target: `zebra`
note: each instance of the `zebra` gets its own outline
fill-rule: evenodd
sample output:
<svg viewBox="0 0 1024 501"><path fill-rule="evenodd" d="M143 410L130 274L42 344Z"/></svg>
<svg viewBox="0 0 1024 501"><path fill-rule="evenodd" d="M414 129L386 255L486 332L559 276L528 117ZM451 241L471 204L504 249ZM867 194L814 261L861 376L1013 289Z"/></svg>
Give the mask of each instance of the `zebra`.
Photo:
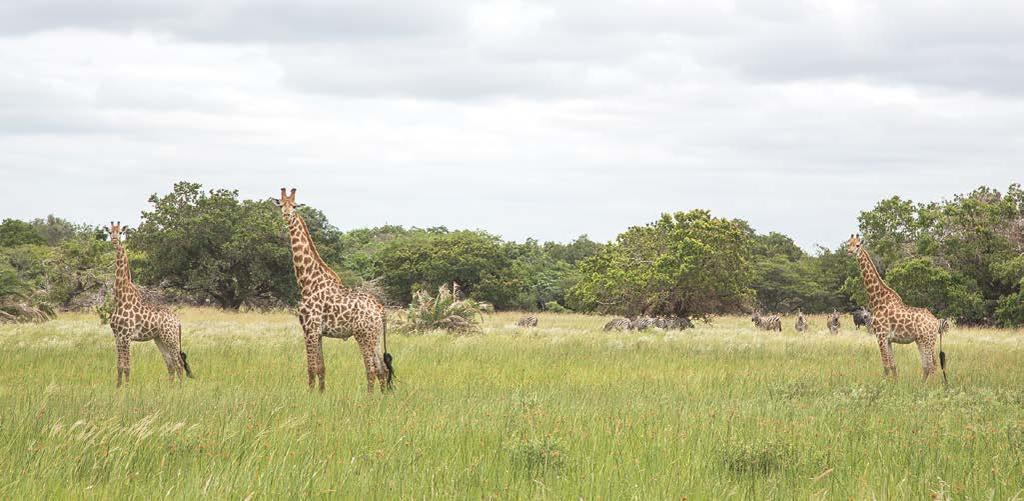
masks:
<svg viewBox="0 0 1024 501"><path fill-rule="evenodd" d="M866 308L861 307L853 311L852 315L853 319L853 323L858 331L861 326L865 326L870 332L872 324L871 314Z"/></svg>
<svg viewBox="0 0 1024 501"><path fill-rule="evenodd" d="M629 330L642 331L646 330L647 328L655 325L656 319L649 317L641 316L631 321L629 326Z"/></svg>
<svg viewBox="0 0 1024 501"><path fill-rule="evenodd" d="M516 326L521 327L537 327L538 323L538 318L535 316L529 315L531 316L525 316L521 318L516 322Z"/></svg>
<svg viewBox="0 0 1024 501"><path fill-rule="evenodd" d="M808 329L808 325L802 312L802 311L798 310L797 314L797 318L795 324L795 330L798 332L804 332Z"/></svg>
<svg viewBox="0 0 1024 501"><path fill-rule="evenodd" d="M660 328L667 330L680 330L693 328L693 324L688 318L682 317L658 317L654 319L654 326Z"/></svg>
<svg viewBox="0 0 1024 501"><path fill-rule="evenodd" d="M614 318L605 324L603 330L606 331L617 330L619 331L628 330L630 326L630 320L625 318Z"/></svg>
<svg viewBox="0 0 1024 501"><path fill-rule="evenodd" d="M840 329L840 314L834 309L833 313L829 315L827 323L828 328L830 333L834 335L838 333Z"/></svg>
<svg viewBox="0 0 1024 501"><path fill-rule="evenodd" d="M755 326L763 330L775 331L782 332L781 319L778 315L763 316L759 311L755 311L752 316L751 319Z"/></svg>

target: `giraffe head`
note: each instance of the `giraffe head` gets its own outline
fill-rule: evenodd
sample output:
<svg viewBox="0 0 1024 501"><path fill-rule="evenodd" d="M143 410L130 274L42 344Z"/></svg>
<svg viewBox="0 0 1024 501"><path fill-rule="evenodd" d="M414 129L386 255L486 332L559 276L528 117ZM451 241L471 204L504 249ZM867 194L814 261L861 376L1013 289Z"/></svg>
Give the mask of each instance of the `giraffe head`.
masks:
<svg viewBox="0 0 1024 501"><path fill-rule="evenodd" d="M115 222L111 221L109 229L110 239L112 243L117 244L119 243L122 229L119 221Z"/></svg>
<svg viewBox="0 0 1024 501"><path fill-rule="evenodd" d="M290 221L296 213L296 209L303 207L303 204L296 204L295 201L296 189L292 187L290 194L288 194L286 188L281 188L281 192L280 199L274 199L274 203L281 209L282 213L286 220Z"/></svg>
<svg viewBox="0 0 1024 501"><path fill-rule="evenodd" d="M852 233L850 237L846 244L846 248L848 253L855 256L859 254L862 248L863 242L859 234L854 235Z"/></svg>

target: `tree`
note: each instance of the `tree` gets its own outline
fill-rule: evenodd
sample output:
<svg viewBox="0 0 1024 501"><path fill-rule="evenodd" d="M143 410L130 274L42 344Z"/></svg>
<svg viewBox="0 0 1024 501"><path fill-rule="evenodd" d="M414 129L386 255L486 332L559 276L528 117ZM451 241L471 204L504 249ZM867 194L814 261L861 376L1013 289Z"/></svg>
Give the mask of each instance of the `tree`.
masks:
<svg viewBox="0 0 1024 501"><path fill-rule="evenodd" d="M1016 317L1013 299L1021 292L1020 281L1004 273L1003 264L1012 261L1024 253L1024 194L1019 185L1011 185L1005 194L983 186L969 193L938 203L919 204L897 198L883 200L874 209L861 213L859 221L869 248L879 260L882 272L888 277L887 269L894 266L905 267L893 279L905 287L909 298L963 323L1004 324Z"/></svg>
<svg viewBox="0 0 1024 501"><path fill-rule="evenodd" d="M0 225L0 247L12 247L22 245L41 245L46 243L44 239L40 236L32 225L23 221L15 219L5 219Z"/></svg>
<svg viewBox="0 0 1024 501"><path fill-rule="evenodd" d="M545 242L543 246L543 251L554 260L558 261L562 261L574 266L581 261L596 254L602 249L604 245L590 240L588 236L584 233L568 244L553 242Z"/></svg>
<svg viewBox="0 0 1024 501"><path fill-rule="evenodd" d="M149 200L154 209L142 212L142 225L127 238L127 244L144 253L145 257L135 274L140 281L180 290L200 300L210 299L222 308L235 309L250 301L270 297L294 304L298 295L292 268L289 242L280 213L269 200L238 200L238 191L221 189L205 192L198 183L179 182L172 192L164 196L152 195ZM332 230L320 212L304 207L302 214L307 217L313 241L330 237Z"/></svg>
<svg viewBox="0 0 1024 501"><path fill-rule="evenodd" d="M97 295L104 287L113 285L115 265L115 253L110 241L99 240L87 234L62 240L49 258L45 260L47 300L63 309L74 309L90 303L89 294Z"/></svg>
<svg viewBox="0 0 1024 501"><path fill-rule="evenodd" d="M51 246L56 246L64 241L78 237L82 237L95 239L103 235L103 231L99 228L87 225L80 225L72 223L64 219L51 214L44 218L38 218L31 221L31 225L39 236L43 239L45 244Z"/></svg>
<svg viewBox="0 0 1024 501"><path fill-rule="evenodd" d="M410 303L414 290L433 290L446 283L456 282L468 296L494 304L497 307L508 304L512 296L507 288L479 287L485 280L493 283L511 261L499 238L485 232L463 230L450 232L444 229L414 230L402 238L397 238L387 243L379 254L379 268L383 273L383 284L389 298L404 303Z"/></svg>
<svg viewBox="0 0 1024 501"><path fill-rule="evenodd" d="M712 217L706 210L663 214L659 220L642 227L633 227L618 236L615 242L580 264L580 281L572 288L571 295L576 307L633 316L639 314L656 315L705 316L710 314L736 312L748 307L753 298L750 244L750 236L738 222Z"/></svg>

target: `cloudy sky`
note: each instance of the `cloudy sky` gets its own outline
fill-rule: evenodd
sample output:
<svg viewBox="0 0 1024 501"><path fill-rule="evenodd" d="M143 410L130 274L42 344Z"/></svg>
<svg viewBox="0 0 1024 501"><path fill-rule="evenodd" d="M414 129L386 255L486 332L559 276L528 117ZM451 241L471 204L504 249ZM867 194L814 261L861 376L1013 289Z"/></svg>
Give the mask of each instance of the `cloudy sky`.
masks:
<svg viewBox="0 0 1024 501"><path fill-rule="evenodd" d="M583 0L560 2L247 1L29 0L0 4L0 217L36 218L52 212L79 222L137 221L150 193L168 191L177 179L239 189L243 197L272 197L281 186L298 187L299 200L321 208L339 228L392 224L486 229L511 239L567 240L582 232L604 241L665 211L707 208L717 215L747 219L760 231L782 231L809 249L817 243L833 246L855 229L857 213L892 195L932 201L984 184L1004 189L1024 176L1024 3L1003 1L884 0L663 2Z"/></svg>

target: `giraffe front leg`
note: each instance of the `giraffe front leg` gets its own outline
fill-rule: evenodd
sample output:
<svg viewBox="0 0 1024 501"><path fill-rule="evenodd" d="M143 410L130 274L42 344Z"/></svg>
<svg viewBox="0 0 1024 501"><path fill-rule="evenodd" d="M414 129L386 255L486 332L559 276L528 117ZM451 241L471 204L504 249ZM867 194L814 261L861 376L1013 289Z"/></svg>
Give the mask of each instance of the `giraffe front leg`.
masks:
<svg viewBox="0 0 1024 501"><path fill-rule="evenodd" d="M895 378L897 374L893 356L891 343L886 335L877 335L884 372L884 374L887 378L890 374Z"/></svg>
<svg viewBox="0 0 1024 501"><path fill-rule="evenodd" d="M122 383L122 376L124 382L127 383L129 379L130 365L130 340L126 337L120 337L115 340L117 359L117 388L121 387Z"/></svg>
<svg viewBox="0 0 1024 501"><path fill-rule="evenodd" d="M313 390L316 387L317 379L319 379L319 388L321 392L325 389L324 377L324 373L322 349L322 337L318 335L307 334L306 339L307 369L309 390Z"/></svg>

